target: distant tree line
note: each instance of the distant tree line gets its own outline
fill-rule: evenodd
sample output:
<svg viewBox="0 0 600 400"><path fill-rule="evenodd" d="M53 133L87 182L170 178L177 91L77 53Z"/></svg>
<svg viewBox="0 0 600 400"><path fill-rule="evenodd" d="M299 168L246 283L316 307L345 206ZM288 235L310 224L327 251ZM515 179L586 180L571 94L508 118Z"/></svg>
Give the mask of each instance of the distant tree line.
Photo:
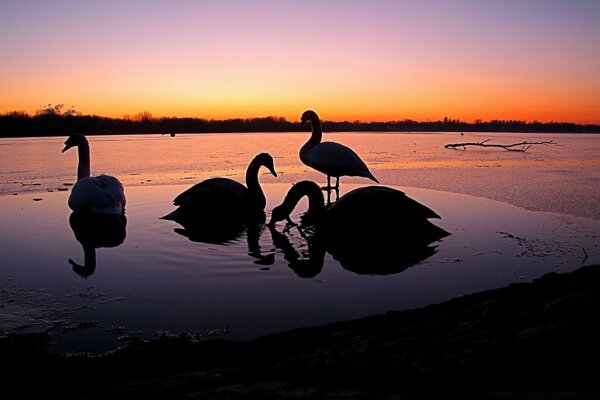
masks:
<svg viewBox="0 0 600 400"><path fill-rule="evenodd" d="M90 115L82 115L71 108L63 112L64 104L54 106L50 105L32 115L22 112L11 112L0 115L0 137L65 136L75 132L80 132L88 135L131 134L152 134L246 132L283 132L306 131L306 127L302 128L298 122L291 122L281 117L268 116L260 118L213 120L201 118L154 118L148 111L132 117L112 118ZM323 130L328 131L396 131L419 132L435 131L448 132L523 132L556 133L600 133L600 125L594 124L587 125L562 122L548 122L508 120L477 121L471 123L445 118L438 121L415 121L408 119L398 121L378 122L345 121L341 122L323 121Z"/></svg>

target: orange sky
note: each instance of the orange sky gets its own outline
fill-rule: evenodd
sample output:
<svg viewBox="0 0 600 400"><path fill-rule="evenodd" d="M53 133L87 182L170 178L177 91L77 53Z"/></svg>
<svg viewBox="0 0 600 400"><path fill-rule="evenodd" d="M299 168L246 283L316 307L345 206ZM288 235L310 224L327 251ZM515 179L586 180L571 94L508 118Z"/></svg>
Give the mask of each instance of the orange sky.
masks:
<svg viewBox="0 0 600 400"><path fill-rule="evenodd" d="M280 116L295 122L306 108L315 109L324 120L436 120L447 117L466 121L504 119L600 123L600 22L600 2L570 1L508 1L498 2L466 1L274 1L182 1L124 2L111 0L102 2L72 1L41 2L25 1L5 1L0 4L0 51L4 56L0 68L0 113L16 110L32 113L49 103L72 105L81 113L117 117L146 111L158 116L219 118Z"/></svg>

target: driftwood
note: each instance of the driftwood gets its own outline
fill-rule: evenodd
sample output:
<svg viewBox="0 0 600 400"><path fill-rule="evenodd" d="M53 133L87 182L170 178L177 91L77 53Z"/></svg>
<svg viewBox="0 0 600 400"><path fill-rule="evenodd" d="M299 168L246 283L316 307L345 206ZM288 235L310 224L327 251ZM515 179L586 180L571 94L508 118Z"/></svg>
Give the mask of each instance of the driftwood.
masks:
<svg viewBox="0 0 600 400"><path fill-rule="evenodd" d="M557 143L551 140L549 141L533 142L525 141L517 143L504 145L502 144L495 144L487 143L493 139L488 139L478 142L468 142L451 144L447 144L443 147L451 149L461 148L465 150L467 146L497 147L502 148L508 151L523 152L527 151L532 145L552 145Z"/></svg>

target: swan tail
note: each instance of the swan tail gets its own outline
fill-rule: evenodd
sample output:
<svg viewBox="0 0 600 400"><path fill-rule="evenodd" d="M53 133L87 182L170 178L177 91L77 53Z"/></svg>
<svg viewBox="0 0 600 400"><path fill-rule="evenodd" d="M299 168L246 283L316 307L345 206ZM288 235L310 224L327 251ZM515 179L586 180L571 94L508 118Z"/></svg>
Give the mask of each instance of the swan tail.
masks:
<svg viewBox="0 0 600 400"><path fill-rule="evenodd" d="M451 235L452 234L434 224L431 224L427 230L426 236L429 243L432 243Z"/></svg>
<svg viewBox="0 0 600 400"><path fill-rule="evenodd" d="M158 219L160 219L176 221L180 219L182 216L181 210L180 209L176 209L170 213L163 216Z"/></svg>
<svg viewBox="0 0 600 400"><path fill-rule="evenodd" d="M373 181L377 183L380 183L376 177L369 171L367 171L367 173L366 177Z"/></svg>

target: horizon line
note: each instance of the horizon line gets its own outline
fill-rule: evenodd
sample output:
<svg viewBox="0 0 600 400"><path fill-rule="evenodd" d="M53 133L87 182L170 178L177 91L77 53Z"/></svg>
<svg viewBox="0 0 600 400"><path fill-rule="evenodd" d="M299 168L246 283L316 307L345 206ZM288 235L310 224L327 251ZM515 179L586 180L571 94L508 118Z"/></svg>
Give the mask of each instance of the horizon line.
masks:
<svg viewBox="0 0 600 400"><path fill-rule="evenodd" d="M12 110L6 112L0 113L0 117L8 117L20 115L26 116L32 118L45 116L66 117L90 117L119 120L127 120L135 122L150 121L158 121L166 119L185 119L211 121L220 122L218 121L253 120L270 119L276 121L291 123L298 123L295 121L290 121L286 117L274 115L270 115L249 117L236 117L217 119L217 118L185 116L153 116L152 113L145 111L132 115L126 114L120 117L108 116L96 114L84 114L73 110L69 110L64 113L56 112L48 112L45 110L38 110L32 114L25 111ZM492 119L486 120L475 118L471 122L455 118L446 117L435 120L434 119L418 120L407 118L392 120L373 120L365 121L357 119L353 120L346 119L342 120L337 120L321 119L322 123L376 124L408 123L407 122L428 124L432 123L463 124L476 125L497 122L510 123L533 124L568 124L584 126L599 126L600 122L584 123L568 121L551 120L545 121L535 120L505 119Z"/></svg>

